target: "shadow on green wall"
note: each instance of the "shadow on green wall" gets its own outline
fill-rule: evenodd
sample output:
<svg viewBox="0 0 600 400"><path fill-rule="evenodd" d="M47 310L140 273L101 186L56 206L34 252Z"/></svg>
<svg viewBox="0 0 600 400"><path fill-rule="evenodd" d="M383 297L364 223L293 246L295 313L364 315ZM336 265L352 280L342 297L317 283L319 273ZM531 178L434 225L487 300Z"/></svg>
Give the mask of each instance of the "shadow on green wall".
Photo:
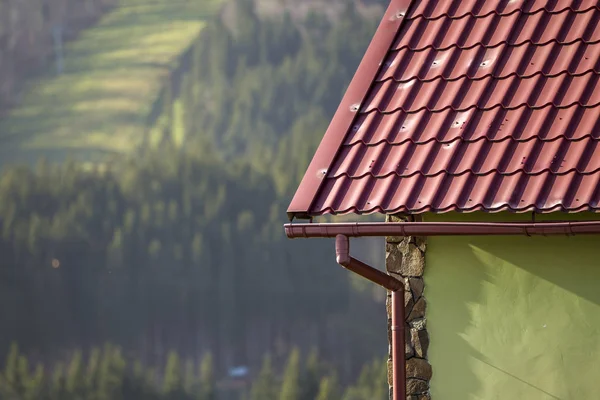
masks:
<svg viewBox="0 0 600 400"><path fill-rule="evenodd" d="M478 393L481 388L479 380L472 370L470 363L473 358L481 358L481 356L461 335L472 323L472 317L467 305L479 301L480 292L478 286L464 285L461 276L460 265L468 265L477 262L474 256L465 256L459 248L455 238L444 238L444 243L439 243L434 240L429 240L428 249L426 255L427 266L425 276L426 285L424 294L428 301L427 322L431 340L429 357L433 367L432 394L433 398L457 399ZM471 280L482 282L488 279L482 268L471 272ZM447 271L432 271L431 265L439 266ZM452 298L452 304L448 304L442 293Z"/></svg>
<svg viewBox="0 0 600 400"><path fill-rule="evenodd" d="M425 294L428 300L428 327L431 335L430 360L434 368L432 396L446 399L494 399L498 398L559 399L584 398L593 389L573 383L584 379L599 367L592 357L600 351L600 341L595 339L600 331L600 318L594 316L600 303L600 267L600 250L596 249L598 236L583 236L573 237L557 236L553 237L448 237L430 238L427 253L426 286ZM436 216L427 220L520 220L531 216L470 214ZM599 219L595 215L563 216L559 219ZM567 368L572 382L561 378ZM554 215L540 219L558 219Z"/></svg>

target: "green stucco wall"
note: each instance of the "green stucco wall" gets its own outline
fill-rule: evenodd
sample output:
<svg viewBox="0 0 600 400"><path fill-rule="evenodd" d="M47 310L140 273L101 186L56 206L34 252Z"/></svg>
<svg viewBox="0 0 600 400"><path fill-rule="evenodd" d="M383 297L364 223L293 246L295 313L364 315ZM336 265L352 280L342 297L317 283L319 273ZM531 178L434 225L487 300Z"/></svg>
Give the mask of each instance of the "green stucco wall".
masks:
<svg viewBox="0 0 600 400"><path fill-rule="evenodd" d="M568 237L429 237L426 255L425 290L428 305L427 320L430 337L429 360L433 367L431 391L433 400L500 399L522 400L571 399L600 399L600 235ZM426 215L426 221L501 221L528 219L532 216L465 214L446 214L440 216ZM568 219L600 219L597 215L583 214ZM545 219L566 219L564 215L555 214Z"/></svg>

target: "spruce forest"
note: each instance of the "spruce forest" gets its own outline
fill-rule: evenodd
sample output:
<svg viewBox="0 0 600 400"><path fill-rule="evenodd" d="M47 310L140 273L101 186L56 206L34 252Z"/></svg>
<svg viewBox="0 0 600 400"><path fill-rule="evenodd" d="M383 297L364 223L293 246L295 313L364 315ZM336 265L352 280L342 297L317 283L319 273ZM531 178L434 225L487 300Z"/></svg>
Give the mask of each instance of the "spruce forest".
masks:
<svg viewBox="0 0 600 400"><path fill-rule="evenodd" d="M299 13L283 5L278 12L260 13L261 0L229 0L213 15L166 75L134 151L114 152L92 160L75 148L19 163L0 160L0 361L0 400L214 400L382 400L387 398L385 293L353 277L336 264L331 240L288 240L283 233L286 208L370 40L383 10L379 1L380 13L366 12L364 2L341 2L332 14L311 10ZM25 56L11 37L19 27L0 18L0 87L5 93L0 120L20 107L18 93L32 75L12 65ZM383 243L366 243L356 249L363 258L382 264ZM86 20L89 26L120 3L116 1L89 2L95 16ZM31 0L32 7L18 10L26 17L42 3L51 9L55 2ZM37 69L50 68L51 62L37 54ZM0 122L0 148L10 142ZM0 10L20 6L18 1L0 2Z"/></svg>

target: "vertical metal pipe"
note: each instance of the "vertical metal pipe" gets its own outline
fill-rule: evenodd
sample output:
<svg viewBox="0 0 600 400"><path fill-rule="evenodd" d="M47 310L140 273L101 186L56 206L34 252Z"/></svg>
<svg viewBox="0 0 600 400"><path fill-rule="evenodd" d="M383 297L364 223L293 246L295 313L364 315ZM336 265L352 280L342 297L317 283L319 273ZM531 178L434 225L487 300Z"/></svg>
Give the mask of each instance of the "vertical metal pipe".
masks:
<svg viewBox="0 0 600 400"><path fill-rule="evenodd" d="M392 343L393 388L393 400L406 400L406 366L404 350L405 352L405 326L404 287L403 285L397 290L392 292L391 297L392 305L392 321L391 325Z"/></svg>
<svg viewBox="0 0 600 400"><path fill-rule="evenodd" d="M338 263L347 269L391 291L392 301L391 307L392 319L391 327L392 343L392 394L393 400L406 400L406 377L405 344L405 316L404 299L405 291L403 282L368 265L350 256L349 251L349 240L347 236L340 234L336 236L336 259Z"/></svg>

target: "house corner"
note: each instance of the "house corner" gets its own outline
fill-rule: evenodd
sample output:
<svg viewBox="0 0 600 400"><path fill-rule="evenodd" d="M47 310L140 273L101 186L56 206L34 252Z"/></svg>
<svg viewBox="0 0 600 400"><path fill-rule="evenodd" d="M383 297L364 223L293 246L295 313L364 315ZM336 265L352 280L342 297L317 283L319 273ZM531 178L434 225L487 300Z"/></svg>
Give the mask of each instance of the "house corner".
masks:
<svg viewBox="0 0 600 400"><path fill-rule="evenodd" d="M386 237L386 270L392 275L402 280L405 284L405 342L407 400L426 400L431 399L429 385L432 374L432 368L428 361L429 337L426 326L426 313L427 303L423 294L425 283L423 279L425 264L426 238L422 237L393 237ZM404 222L418 220L418 216L398 216L386 216L386 222ZM391 293L388 293L387 302L388 328L388 340L391 348ZM390 387L390 399L392 391L391 352L388 354L388 383Z"/></svg>

